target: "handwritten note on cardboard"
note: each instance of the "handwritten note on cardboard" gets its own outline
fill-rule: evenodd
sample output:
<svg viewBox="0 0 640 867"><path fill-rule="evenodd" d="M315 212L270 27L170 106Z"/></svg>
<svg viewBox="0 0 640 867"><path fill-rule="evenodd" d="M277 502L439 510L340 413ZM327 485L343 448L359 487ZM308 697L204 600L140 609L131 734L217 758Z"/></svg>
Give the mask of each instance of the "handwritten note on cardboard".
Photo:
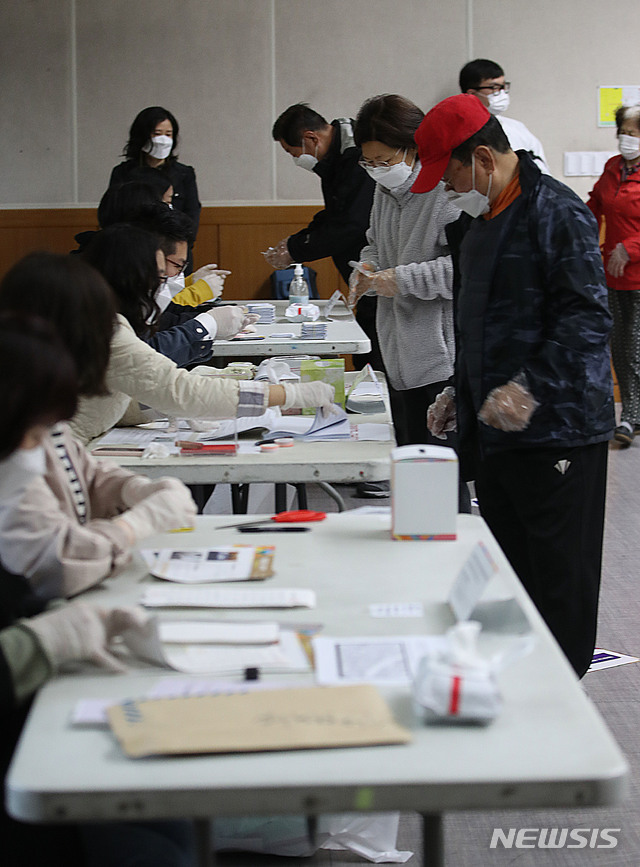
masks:
<svg viewBox="0 0 640 867"><path fill-rule="evenodd" d="M407 743L411 734L395 722L387 705L375 687L368 685L349 686L297 688L212 696L196 696L179 699L129 701L109 708L108 713L111 728L126 754L131 757L209 753L246 752L376 745Z"/></svg>

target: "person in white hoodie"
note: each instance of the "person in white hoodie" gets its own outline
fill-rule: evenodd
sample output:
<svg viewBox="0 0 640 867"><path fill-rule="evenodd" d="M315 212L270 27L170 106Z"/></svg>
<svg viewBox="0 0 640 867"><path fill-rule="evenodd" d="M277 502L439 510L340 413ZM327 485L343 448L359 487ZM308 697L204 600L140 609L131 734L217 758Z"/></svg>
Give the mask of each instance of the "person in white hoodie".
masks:
<svg viewBox="0 0 640 867"><path fill-rule="evenodd" d="M505 73L500 65L491 60L479 58L469 62L461 70L459 76L459 84L461 93L470 93L478 97L492 115L496 116L506 134L513 151L525 150L530 152L539 168L546 174L550 174L542 144L522 122L504 115L510 105L510 82L505 81Z"/></svg>

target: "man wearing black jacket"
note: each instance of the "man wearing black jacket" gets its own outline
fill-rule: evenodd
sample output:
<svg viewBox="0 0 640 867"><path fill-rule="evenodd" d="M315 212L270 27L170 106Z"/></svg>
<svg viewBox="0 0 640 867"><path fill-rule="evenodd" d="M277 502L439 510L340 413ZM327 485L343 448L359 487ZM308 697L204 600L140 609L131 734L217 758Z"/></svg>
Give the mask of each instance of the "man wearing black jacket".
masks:
<svg viewBox="0 0 640 867"><path fill-rule="evenodd" d="M359 260L360 251L365 245L375 183L359 165L361 153L353 138L353 121L348 118L338 118L330 123L304 103L291 105L278 118L273 127L272 136L293 159L297 166L313 172L320 178L325 208L317 213L307 227L283 239L265 254L267 261L276 269L288 268L295 262L309 262L330 256L347 285L351 271L348 261ZM375 328L375 297L364 297L359 301L356 319L372 342L371 354L354 357L354 363L363 366L369 361L375 369L383 369Z"/></svg>

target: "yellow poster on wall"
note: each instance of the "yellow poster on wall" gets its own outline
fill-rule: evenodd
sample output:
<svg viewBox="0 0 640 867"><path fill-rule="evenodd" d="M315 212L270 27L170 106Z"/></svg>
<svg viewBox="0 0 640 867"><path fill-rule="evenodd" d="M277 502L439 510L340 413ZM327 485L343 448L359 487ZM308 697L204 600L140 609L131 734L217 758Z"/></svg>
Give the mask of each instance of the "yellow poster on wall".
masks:
<svg viewBox="0 0 640 867"><path fill-rule="evenodd" d="M602 86L598 87L597 124L600 127L615 127L615 112L618 107L622 105L640 105L640 86L628 86Z"/></svg>

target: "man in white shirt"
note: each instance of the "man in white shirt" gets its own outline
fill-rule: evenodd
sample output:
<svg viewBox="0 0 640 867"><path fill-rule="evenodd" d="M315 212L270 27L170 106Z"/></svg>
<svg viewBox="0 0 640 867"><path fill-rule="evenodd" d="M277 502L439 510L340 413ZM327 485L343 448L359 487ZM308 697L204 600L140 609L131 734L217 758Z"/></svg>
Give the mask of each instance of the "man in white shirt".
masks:
<svg viewBox="0 0 640 867"><path fill-rule="evenodd" d="M526 150L531 152L538 167L546 174L550 174L542 144L523 123L512 118L504 117L503 113L508 109L510 101L510 82L505 81L504 70L496 63L487 59L476 59L468 63L460 70L459 85L462 93L471 93L480 99L492 115L496 116L509 140L512 150Z"/></svg>

